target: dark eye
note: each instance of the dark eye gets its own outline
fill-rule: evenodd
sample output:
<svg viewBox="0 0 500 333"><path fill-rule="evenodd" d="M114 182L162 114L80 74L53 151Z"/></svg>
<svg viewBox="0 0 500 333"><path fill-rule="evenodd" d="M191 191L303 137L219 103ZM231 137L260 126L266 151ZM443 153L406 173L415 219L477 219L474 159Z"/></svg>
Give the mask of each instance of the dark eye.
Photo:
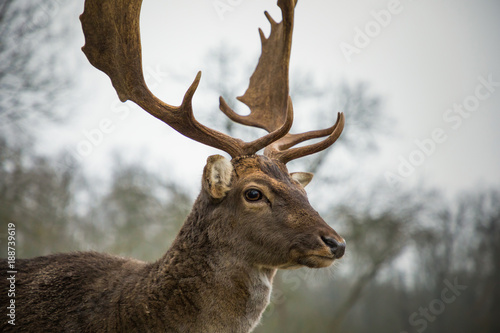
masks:
<svg viewBox="0 0 500 333"><path fill-rule="evenodd" d="M263 195L262 194L259 190L254 189L250 189L245 192L245 197L247 201L257 201L261 199Z"/></svg>

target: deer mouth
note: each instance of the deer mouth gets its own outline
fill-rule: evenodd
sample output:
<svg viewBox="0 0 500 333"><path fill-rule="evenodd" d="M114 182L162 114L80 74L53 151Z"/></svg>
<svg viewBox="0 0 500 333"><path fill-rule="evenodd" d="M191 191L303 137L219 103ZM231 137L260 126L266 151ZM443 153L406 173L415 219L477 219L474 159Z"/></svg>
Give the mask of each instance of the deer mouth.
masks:
<svg viewBox="0 0 500 333"><path fill-rule="evenodd" d="M335 256L327 256L315 254L311 254L300 258L298 259L298 263L303 266L305 266L311 268L324 268L329 266L334 262L335 258Z"/></svg>
<svg viewBox="0 0 500 333"><path fill-rule="evenodd" d="M322 268L330 266L335 260L336 256L328 250L327 252L326 249L299 251L296 249L291 251L291 254L294 262L298 265L307 267L312 268Z"/></svg>

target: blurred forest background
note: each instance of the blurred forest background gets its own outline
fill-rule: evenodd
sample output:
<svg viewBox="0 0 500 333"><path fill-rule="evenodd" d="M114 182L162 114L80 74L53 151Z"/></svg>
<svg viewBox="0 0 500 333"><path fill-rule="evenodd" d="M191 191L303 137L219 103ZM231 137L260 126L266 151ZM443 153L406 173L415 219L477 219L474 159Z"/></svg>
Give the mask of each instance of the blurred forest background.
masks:
<svg viewBox="0 0 500 333"><path fill-rule="evenodd" d="M323 128L325 122L332 122L337 110L343 110L348 120L345 132L333 148L317 156L299 161L294 167L316 173L316 178L307 191L316 198L324 198L318 208L321 214L347 241L347 255L331 269L280 271L275 281L272 302L256 332L318 333L337 332L353 333L374 332L500 332L500 188L473 188L450 199L437 189L422 185L411 189L389 185L383 177L365 183L362 189L350 186L358 174L338 165L338 150L349 163L363 164L367 155L376 154L379 137L386 135L398 138L389 128L396 126L384 112L384 96L377 96L365 82L354 85L341 82L319 84L312 75L298 72L291 77L291 93L297 110L314 100L324 101L315 108L311 127ZM163 255L189 211L197 189L186 188L183 182L145 168L138 159L136 163L124 162L119 151L107 171L111 176L105 181L83 171L74 155L62 152L58 157L42 155L33 148L44 126L68 124L76 112L86 112L76 107L70 110L63 106L74 97L72 89L79 77L76 70L60 70L54 64L66 60L61 45L68 43L66 25L54 25L47 13L55 5L60 15L73 15L76 7L68 2L45 2L41 5L25 1L3 0L0 5L0 255L5 258L7 222L15 222L17 230L18 258L30 257L63 251L94 250L151 261ZM210 85L216 95L235 96L245 88L230 75L234 66L241 66L237 51L228 47L219 47L205 56L218 76ZM247 130L213 120L211 124L235 136L248 135Z"/></svg>

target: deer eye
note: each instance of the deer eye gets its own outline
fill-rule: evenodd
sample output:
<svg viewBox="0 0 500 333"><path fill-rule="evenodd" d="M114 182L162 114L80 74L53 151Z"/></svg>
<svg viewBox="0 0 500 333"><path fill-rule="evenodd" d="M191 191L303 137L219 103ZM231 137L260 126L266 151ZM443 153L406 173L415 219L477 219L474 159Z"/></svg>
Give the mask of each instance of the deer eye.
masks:
<svg viewBox="0 0 500 333"><path fill-rule="evenodd" d="M261 199L262 199L263 195L259 190L254 189L250 189L245 192L245 197L247 201L257 201Z"/></svg>

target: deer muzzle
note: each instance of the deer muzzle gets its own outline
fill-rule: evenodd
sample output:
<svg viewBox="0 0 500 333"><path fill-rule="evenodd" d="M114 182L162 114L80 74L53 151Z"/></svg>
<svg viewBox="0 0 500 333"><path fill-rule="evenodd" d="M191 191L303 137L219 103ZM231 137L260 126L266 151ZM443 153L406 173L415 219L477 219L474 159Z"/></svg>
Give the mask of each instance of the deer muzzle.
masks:
<svg viewBox="0 0 500 333"><path fill-rule="evenodd" d="M325 236L322 236L321 239L326 246L329 247L331 252L335 259L339 259L343 256L345 252L346 244L344 239L338 240L337 238Z"/></svg>

